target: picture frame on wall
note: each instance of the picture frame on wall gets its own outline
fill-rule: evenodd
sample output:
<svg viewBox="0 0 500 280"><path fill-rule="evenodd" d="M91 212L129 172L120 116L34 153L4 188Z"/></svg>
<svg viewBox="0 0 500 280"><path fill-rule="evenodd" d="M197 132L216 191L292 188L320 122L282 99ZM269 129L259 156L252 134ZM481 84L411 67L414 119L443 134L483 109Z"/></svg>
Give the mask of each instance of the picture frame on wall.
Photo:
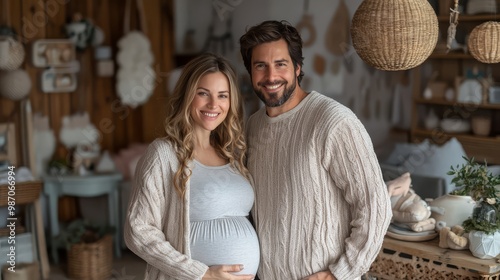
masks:
<svg viewBox="0 0 500 280"><path fill-rule="evenodd" d="M5 164L10 165L16 165L17 163L16 146L15 123L0 123L0 166Z"/></svg>

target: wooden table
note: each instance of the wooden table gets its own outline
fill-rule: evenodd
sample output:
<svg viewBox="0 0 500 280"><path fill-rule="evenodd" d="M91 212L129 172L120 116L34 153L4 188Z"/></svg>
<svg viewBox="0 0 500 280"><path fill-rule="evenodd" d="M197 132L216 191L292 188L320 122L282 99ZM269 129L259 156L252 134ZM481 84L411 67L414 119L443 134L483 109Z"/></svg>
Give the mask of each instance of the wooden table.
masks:
<svg viewBox="0 0 500 280"><path fill-rule="evenodd" d="M474 257L469 250L459 250L445 249L438 247L439 237L429 241L418 242L402 241L385 236L383 246L377 258L371 266L369 274L375 276L379 279L443 279L481 279L496 280L500 279L500 264L496 259L484 260Z"/></svg>
<svg viewBox="0 0 500 280"><path fill-rule="evenodd" d="M118 173L113 173L109 174L97 174L82 176L73 175L55 176L44 176L44 193L48 196L51 236L53 242L59 234L58 209L58 201L59 197L65 195L81 197L94 197L107 194L108 198L109 218L110 225L116 229L116 233L114 239L114 244L115 256L121 257L120 241L122 230L119 223L120 219L119 208L119 184L122 179L122 175ZM59 260L57 249L52 241L51 253L54 263L58 264Z"/></svg>

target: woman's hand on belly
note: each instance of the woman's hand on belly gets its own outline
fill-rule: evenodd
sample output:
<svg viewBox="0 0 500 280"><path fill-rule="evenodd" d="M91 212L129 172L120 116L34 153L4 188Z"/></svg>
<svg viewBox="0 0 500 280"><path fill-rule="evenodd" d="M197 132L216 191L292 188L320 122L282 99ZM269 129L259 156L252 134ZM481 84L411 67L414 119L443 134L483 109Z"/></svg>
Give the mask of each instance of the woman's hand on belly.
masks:
<svg viewBox="0 0 500 280"><path fill-rule="evenodd" d="M321 271L323 272L319 272L307 277L302 279L303 280L336 280L336 279L330 271Z"/></svg>
<svg viewBox="0 0 500 280"><path fill-rule="evenodd" d="M243 265L216 265L214 266L210 266L208 270L202 278L202 280L222 279L226 280L250 280L254 279L255 275L248 274L244 275L235 275L231 273L239 272L243 270Z"/></svg>

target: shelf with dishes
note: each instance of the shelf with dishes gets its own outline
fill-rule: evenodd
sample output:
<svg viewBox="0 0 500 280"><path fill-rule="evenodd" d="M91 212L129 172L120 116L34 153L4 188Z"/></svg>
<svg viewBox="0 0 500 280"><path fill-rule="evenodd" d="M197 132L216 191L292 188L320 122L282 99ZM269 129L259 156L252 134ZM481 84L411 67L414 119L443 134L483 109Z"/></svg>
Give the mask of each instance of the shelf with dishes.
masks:
<svg viewBox="0 0 500 280"><path fill-rule="evenodd" d="M428 139L438 144L442 144L454 137L462 144L469 157L473 157L479 161L485 159L490 163L500 164L500 63L492 64L485 64L474 58L469 51L467 43L469 36L474 29L481 24L490 21L500 21L500 4L491 5L493 0L458 2L460 12L454 38L448 51L447 43L450 24L450 8L454 8L454 0L436 0L431 2L438 16L439 30L439 38L433 53L422 65L411 70L413 86L412 95L412 119L410 131L410 142L418 142Z"/></svg>
<svg viewBox="0 0 500 280"><path fill-rule="evenodd" d="M471 108L484 109L500 110L500 103L497 104L493 103L482 103L478 104L474 103L464 103L452 101L448 101L443 99L433 99L417 98L413 101L418 104L439 105L448 106L452 107L468 109L470 110Z"/></svg>
<svg viewBox="0 0 500 280"><path fill-rule="evenodd" d="M460 142L469 156L481 161L485 160L492 163L500 164L500 102L495 99L486 98L481 99L479 102L473 102L470 95L464 95L467 91L459 87L457 88L446 88L454 95L446 96L442 92L430 98L426 98L422 92L414 92L413 100L414 108L410 137L412 142L418 142L428 139L437 144L443 144L454 136ZM484 97L484 94L480 94L476 97ZM456 90L457 95L454 94Z"/></svg>
<svg viewBox="0 0 500 280"><path fill-rule="evenodd" d="M498 77L493 77L490 67L485 71L479 71L477 66L475 65L462 73L454 73L451 78L445 78L443 72L452 72L441 66L439 70L435 69L432 75L429 77L426 85L420 88L421 93L417 92L414 95L414 101L419 104L444 105L471 110L478 109L485 109L500 110L500 84L497 83ZM468 77L461 76L465 74Z"/></svg>
<svg viewBox="0 0 500 280"><path fill-rule="evenodd" d="M476 103L471 106L461 106L457 104L447 105L442 102L432 103L425 102L421 103L415 100L417 114L413 126L413 131L419 131L423 129L431 131L438 130L445 133L456 134L468 134L478 137L491 137L500 138L500 110L491 108L479 107Z"/></svg>

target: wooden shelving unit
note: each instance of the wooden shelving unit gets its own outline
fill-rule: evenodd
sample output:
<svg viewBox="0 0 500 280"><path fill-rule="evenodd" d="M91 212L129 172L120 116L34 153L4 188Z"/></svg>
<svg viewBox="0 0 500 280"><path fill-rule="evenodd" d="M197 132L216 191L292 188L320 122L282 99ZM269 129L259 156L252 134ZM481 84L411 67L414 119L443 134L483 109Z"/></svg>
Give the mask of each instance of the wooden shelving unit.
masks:
<svg viewBox="0 0 500 280"><path fill-rule="evenodd" d="M448 87L454 89L455 97L459 94L456 85L456 77L464 77L469 69L475 68L484 73L492 73L492 78L496 83L500 83L500 64L484 64L474 59L472 55L462 50L451 51L447 53L436 50L422 65L411 70L413 85L413 97L412 120L410 132L410 140L415 143L428 139L437 144L443 144L452 137L456 137L461 143L468 156L480 161L486 160L490 164L500 164L500 103L489 103L487 100L479 104L467 103L462 103L454 101L449 101L444 98L425 99L423 93L427 85L428 79L428 66L432 66L432 71L438 73L438 80L446 83ZM490 115L492 120L491 131L488 136L477 136L472 131L465 133L453 133L438 127L430 130L425 128L425 118L431 109L436 112L439 119L447 117L460 118L467 121L471 120L473 116L479 113ZM463 32L470 33L475 26L487 21L500 21L500 14L488 14L474 15L460 14L458 27ZM449 14L438 15L441 40L446 39L447 31L449 24ZM453 1L440 0L439 4L449 3Z"/></svg>

